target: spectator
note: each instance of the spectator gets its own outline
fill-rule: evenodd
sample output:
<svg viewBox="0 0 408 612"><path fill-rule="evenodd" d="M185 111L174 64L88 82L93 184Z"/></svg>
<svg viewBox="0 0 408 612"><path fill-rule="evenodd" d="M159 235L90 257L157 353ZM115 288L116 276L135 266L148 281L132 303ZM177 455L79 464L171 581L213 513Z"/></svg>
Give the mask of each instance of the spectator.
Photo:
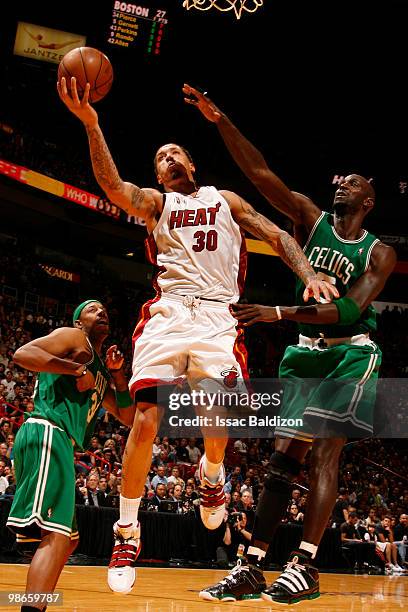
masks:
<svg viewBox="0 0 408 612"><path fill-rule="evenodd" d="M339 494L333 509L332 516L332 527L339 527L348 520L348 505L346 489L342 487L339 490Z"/></svg>
<svg viewBox="0 0 408 612"><path fill-rule="evenodd" d="M242 456L246 456L248 449L247 445L239 438L234 443L234 449Z"/></svg>
<svg viewBox="0 0 408 612"><path fill-rule="evenodd" d="M365 564L368 568L368 562L370 550L368 543L364 541L364 535L365 529L358 525L359 520L356 512L349 512L347 521L342 524L340 528L342 543L353 552L355 563L355 569L362 569Z"/></svg>
<svg viewBox="0 0 408 612"><path fill-rule="evenodd" d="M4 396L7 402L12 403L15 397L15 393L14 389L16 384L13 378L12 372L9 368L6 372L5 377L0 381L4 388Z"/></svg>
<svg viewBox="0 0 408 612"><path fill-rule="evenodd" d="M242 495L245 491L249 491L249 492L253 498L253 492L251 483L251 479L250 477L246 477L243 484L241 488L241 491Z"/></svg>
<svg viewBox="0 0 408 612"><path fill-rule="evenodd" d="M108 501L108 505L114 508L119 508L120 485L120 479L118 479L112 484L111 489L107 497Z"/></svg>
<svg viewBox="0 0 408 612"><path fill-rule="evenodd" d="M163 483L159 482L156 487L155 490L155 494L149 501L149 507L153 507L151 509L159 510L160 502L166 499L167 499L167 492L166 485Z"/></svg>
<svg viewBox="0 0 408 612"><path fill-rule="evenodd" d="M8 448L7 451L7 456L12 462L13 460L13 449L15 437L13 433L12 435L11 432L7 437L6 443Z"/></svg>
<svg viewBox="0 0 408 612"><path fill-rule="evenodd" d="M152 462L157 456L158 458L162 449L161 446L161 441L159 436L155 436L157 437L154 440L152 454Z"/></svg>
<svg viewBox="0 0 408 612"><path fill-rule="evenodd" d="M233 471L227 476L226 480L227 482L233 479L241 484L242 484L244 479L243 478L241 471L241 467L239 466L235 466Z"/></svg>
<svg viewBox="0 0 408 612"><path fill-rule="evenodd" d="M231 495L231 504L232 510L238 512L242 512L244 508L241 499L241 493L238 491L234 491Z"/></svg>
<svg viewBox="0 0 408 612"><path fill-rule="evenodd" d="M298 489L293 489L292 492L292 498L291 503L295 503L296 505L299 503L301 496L301 491Z"/></svg>
<svg viewBox="0 0 408 612"><path fill-rule="evenodd" d="M162 440L161 447L162 451L164 451L166 459L166 462L175 462L177 459L176 451L174 446L170 444L168 436L164 436Z"/></svg>
<svg viewBox="0 0 408 612"><path fill-rule="evenodd" d="M368 516L365 520L365 524L366 528L367 528L372 525L376 526L374 527L380 526L380 521L377 515L377 508L373 507L372 506L369 510Z"/></svg>
<svg viewBox="0 0 408 612"><path fill-rule="evenodd" d="M228 493L232 494L233 490L235 487L238 481L237 476L236 474L232 474L225 484L224 487L224 493Z"/></svg>
<svg viewBox="0 0 408 612"><path fill-rule="evenodd" d="M0 444L0 460L4 461L6 467L10 467L11 469L12 463L8 455L8 447L6 443L7 442L3 442L1 443Z"/></svg>
<svg viewBox="0 0 408 612"><path fill-rule="evenodd" d="M376 527L376 531L380 542L386 542L390 544L390 560L388 566L392 572L399 572L404 570L398 563L397 554L397 547L395 543L391 526L391 516L386 516L381 522L381 526Z"/></svg>
<svg viewBox="0 0 408 612"><path fill-rule="evenodd" d="M227 547L229 547L229 559L232 560L238 556L238 548L241 543L244 547L244 555L251 540L251 532L248 527L247 522L247 515L243 512L232 512L229 516L229 520L227 521L225 534L224 537L224 542Z"/></svg>
<svg viewBox="0 0 408 612"><path fill-rule="evenodd" d="M290 523L299 524L303 523L304 517L304 513L300 512L298 506L293 503L289 506L289 510L287 518L287 522Z"/></svg>
<svg viewBox="0 0 408 612"><path fill-rule="evenodd" d="M165 466L167 465L169 461L169 457L168 456L167 451L162 448L161 449L159 455L155 457L154 458L152 462L152 466L156 467L161 466Z"/></svg>
<svg viewBox="0 0 408 612"><path fill-rule="evenodd" d="M97 436L93 436L91 439L88 447L91 452L94 453L97 451L102 449L102 447L99 441Z"/></svg>
<svg viewBox="0 0 408 612"><path fill-rule="evenodd" d="M86 487L82 488L83 498L83 504L91 506L108 506L110 501L106 501L106 497L104 493L98 490L99 482L99 477L97 473L91 473L88 477L86 483Z"/></svg>
<svg viewBox="0 0 408 612"><path fill-rule="evenodd" d="M112 450L110 447L105 447L102 452L102 458L100 464L101 469L109 472L113 471L114 464L114 460Z"/></svg>
<svg viewBox="0 0 408 612"><path fill-rule="evenodd" d="M196 439L194 438L190 438L187 446L186 447L189 457L189 461L192 465L196 466L199 462L201 457L201 453L199 449L196 445Z"/></svg>
<svg viewBox="0 0 408 612"><path fill-rule="evenodd" d="M183 503L183 512L194 511L194 502L198 500L198 494L194 489L192 485L187 483L182 497Z"/></svg>
<svg viewBox="0 0 408 612"><path fill-rule="evenodd" d="M160 484L164 484L167 488L168 480L165 474L166 474L166 469L164 465L160 465L157 469L157 473L156 474L151 481L151 485L154 491L158 490L157 489L157 485Z"/></svg>
<svg viewBox="0 0 408 612"><path fill-rule="evenodd" d="M190 463L190 459L189 454L187 448L187 440L186 438L182 438L179 445L176 449L176 453L177 461L181 462Z"/></svg>
<svg viewBox="0 0 408 612"><path fill-rule="evenodd" d="M5 465L4 461L0 460L0 495L4 494L9 485L9 482L7 478L4 474Z"/></svg>
<svg viewBox="0 0 408 612"><path fill-rule="evenodd" d="M180 476L179 472L179 468L175 465L171 470L171 474L169 478L168 476L167 483L173 483L174 485L178 484L182 487L182 491L183 490L185 486L185 482L184 481Z"/></svg>
<svg viewBox="0 0 408 612"><path fill-rule="evenodd" d="M108 495L111 489L108 483L106 476L101 476L99 480L99 484L98 489L105 497L105 499Z"/></svg>
<svg viewBox="0 0 408 612"><path fill-rule="evenodd" d="M174 487L173 492L171 496L169 494L169 498L170 500L178 502L178 511L182 512L184 508L183 491L183 489L180 484L175 484Z"/></svg>
<svg viewBox="0 0 408 612"><path fill-rule="evenodd" d="M9 434L12 433L11 430L10 422L6 419L4 419L1 424L0 427L0 442L5 443Z"/></svg>
<svg viewBox="0 0 408 612"><path fill-rule="evenodd" d="M406 556L406 552L408 545L408 516L406 513L402 513L399 518L399 523L395 526L393 535L395 540L402 563L405 565Z"/></svg>

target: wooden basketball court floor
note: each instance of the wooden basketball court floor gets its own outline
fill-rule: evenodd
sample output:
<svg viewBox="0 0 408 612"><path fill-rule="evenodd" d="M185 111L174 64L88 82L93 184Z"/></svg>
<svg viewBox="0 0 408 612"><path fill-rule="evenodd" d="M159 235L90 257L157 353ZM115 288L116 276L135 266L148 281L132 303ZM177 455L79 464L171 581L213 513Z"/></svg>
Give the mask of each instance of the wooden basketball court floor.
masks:
<svg viewBox="0 0 408 612"><path fill-rule="evenodd" d="M213 570L166 568L137 568L137 580L133 591L125 596L112 593L106 583L107 567L67 565L64 569L56 589L63 592L63 606L49 606L47 611L64 612L167 612L231 612L241 610L283 611L344 612L395 612L403 609L408 610L408 576L380 576L337 574L320 574L321 597L310 602L302 602L294 606L285 606L261 602L238 602L234 603L206 602L198 599L198 591L218 581L225 575L225 571ZM0 591L24 592L24 586L28 566L19 564L0 564ZM268 584L279 574L267 571L266 576ZM0 609L9 611L19 609L7 606Z"/></svg>

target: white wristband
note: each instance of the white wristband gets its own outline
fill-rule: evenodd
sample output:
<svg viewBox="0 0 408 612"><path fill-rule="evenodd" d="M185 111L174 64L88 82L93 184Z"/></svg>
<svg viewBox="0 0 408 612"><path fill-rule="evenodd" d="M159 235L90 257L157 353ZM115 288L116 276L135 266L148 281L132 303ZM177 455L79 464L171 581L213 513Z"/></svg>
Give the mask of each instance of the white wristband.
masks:
<svg viewBox="0 0 408 612"><path fill-rule="evenodd" d="M279 320L283 319L282 318L282 316L281 311L279 306L275 306L276 312L278 319Z"/></svg>

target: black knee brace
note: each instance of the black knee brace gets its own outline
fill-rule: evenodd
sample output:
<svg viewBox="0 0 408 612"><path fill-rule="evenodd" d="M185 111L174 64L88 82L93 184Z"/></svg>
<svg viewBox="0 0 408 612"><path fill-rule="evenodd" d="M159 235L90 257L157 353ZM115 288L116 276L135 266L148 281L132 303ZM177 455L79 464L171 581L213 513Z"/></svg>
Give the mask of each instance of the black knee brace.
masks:
<svg viewBox="0 0 408 612"><path fill-rule="evenodd" d="M299 475L301 468L301 463L295 459L279 451L272 453L269 464L267 476L264 481L264 487L273 492L279 490L289 491L290 486L294 479Z"/></svg>
<svg viewBox="0 0 408 612"><path fill-rule="evenodd" d="M282 519L287 508L291 486L293 481L299 473L301 468L301 463L295 459L279 451L272 454L268 468L268 472L264 482L264 489L260 497L256 511L255 521L251 539L252 544L261 542L269 545L277 527Z"/></svg>

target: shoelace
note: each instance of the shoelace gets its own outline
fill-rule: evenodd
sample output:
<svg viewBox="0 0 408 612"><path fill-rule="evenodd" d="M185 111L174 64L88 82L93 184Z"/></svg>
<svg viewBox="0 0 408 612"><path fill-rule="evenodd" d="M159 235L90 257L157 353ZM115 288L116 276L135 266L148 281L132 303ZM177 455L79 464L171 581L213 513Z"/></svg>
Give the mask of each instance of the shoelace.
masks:
<svg viewBox="0 0 408 612"><path fill-rule="evenodd" d="M288 562L285 567L285 571L288 569L294 568L302 570L306 570L306 567L297 562L293 561L288 561Z"/></svg>
<svg viewBox="0 0 408 612"><path fill-rule="evenodd" d="M241 559L238 559L237 564L231 570L227 576L221 580L219 584L227 584L235 578L235 575L241 571L249 571L249 567L247 566L243 566L242 563Z"/></svg>
<svg viewBox="0 0 408 612"><path fill-rule="evenodd" d="M199 488L199 493L202 499L202 505L206 507L213 507L215 508L220 506L224 503L225 499L223 488L221 484L214 485L216 486L202 485Z"/></svg>
<svg viewBox="0 0 408 612"><path fill-rule="evenodd" d="M111 561L110 562L109 567L121 567L126 566L132 564L136 560L136 556L138 548L135 543L129 544L128 542L131 540L136 541L132 538L124 539L117 544L115 544L112 553Z"/></svg>
<svg viewBox="0 0 408 612"><path fill-rule="evenodd" d="M284 570L280 577L281 578L285 578L285 576L292 575L295 577L298 577L298 575L302 570L306 572L306 567L294 561L289 561L286 565Z"/></svg>

